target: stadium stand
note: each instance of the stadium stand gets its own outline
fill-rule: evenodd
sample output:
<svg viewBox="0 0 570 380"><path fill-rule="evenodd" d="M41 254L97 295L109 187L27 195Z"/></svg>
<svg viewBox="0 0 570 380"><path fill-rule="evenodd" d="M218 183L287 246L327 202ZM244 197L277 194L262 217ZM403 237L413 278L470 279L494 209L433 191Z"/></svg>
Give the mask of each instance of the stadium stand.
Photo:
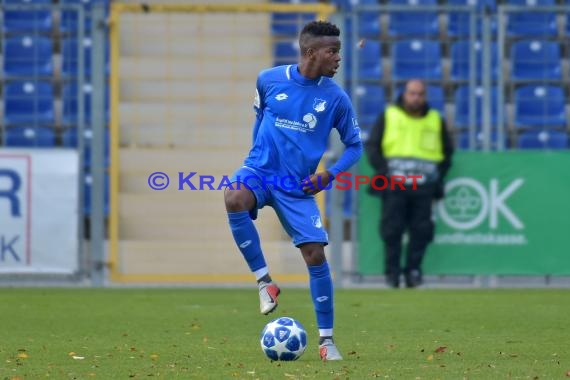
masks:
<svg viewBox="0 0 570 380"><path fill-rule="evenodd" d="M397 81L405 80L415 78L422 78L428 80L442 80L442 56L441 47L439 41L423 40L409 40L407 41L397 41L392 46L392 55L393 79Z"/></svg>
<svg viewBox="0 0 570 380"><path fill-rule="evenodd" d="M558 32L556 16L555 12L537 12L533 9L542 6L556 5L554 0L508 0L506 3L510 5L526 6L530 9L524 12L514 13L508 16L507 25L507 33L511 36L556 36Z"/></svg>
<svg viewBox="0 0 570 380"><path fill-rule="evenodd" d="M8 34L15 33L47 33L51 32L53 24L52 12L48 10L35 10L31 11L11 10L4 10L3 15L3 31ZM43 4L47 5L51 4L51 0L4 0L2 4Z"/></svg>
<svg viewBox="0 0 570 380"><path fill-rule="evenodd" d="M437 12L428 12L424 11L418 12L403 12L395 11L390 14L389 19L389 25L388 29L391 36L398 37L422 37L420 38L437 37L439 34L439 20ZM437 5L437 0L389 0L388 5Z"/></svg>
<svg viewBox="0 0 570 380"><path fill-rule="evenodd" d="M51 38L35 35L24 35L20 36L6 37L3 44L4 74L9 77L28 77L51 76L53 72L52 52L53 46Z"/></svg>
<svg viewBox="0 0 570 380"><path fill-rule="evenodd" d="M361 84L355 89L356 94L355 95L358 99L358 104L357 113L359 117L359 123L365 128L370 127L375 121L380 111L384 108L386 101L384 87L378 84Z"/></svg>
<svg viewBox="0 0 570 380"><path fill-rule="evenodd" d="M511 51L511 63L512 67L511 74L511 80L515 81L544 80L562 80L561 51L559 43L555 41L539 40L534 39L532 40L525 40L514 42Z"/></svg>
<svg viewBox="0 0 570 380"><path fill-rule="evenodd" d="M465 128L469 127L469 109L470 87L466 85L457 88L454 97L455 108L454 128ZM475 123L478 128L482 127L483 117L482 109L483 105L483 99L485 95L483 87L476 87L474 93L476 98ZM491 99L491 123L496 126L497 120L497 99L498 89L495 85L492 90Z"/></svg>
<svg viewBox="0 0 570 380"><path fill-rule="evenodd" d="M467 40L454 42L451 48L451 54L450 58L451 62L450 77L451 81L465 81L469 79L470 69L470 49L471 41ZM497 43L493 42L490 48L491 58L491 62L490 66L491 70L491 80L497 80L499 64L498 63L498 50ZM477 80L481 80L483 68L482 61L482 45L480 41L476 41L474 46L476 57L475 73Z"/></svg>
<svg viewBox="0 0 570 380"><path fill-rule="evenodd" d="M11 147L19 147L52 148L56 146L55 141L55 135L53 129L49 127L8 127L5 131L6 146Z"/></svg>
<svg viewBox="0 0 570 380"><path fill-rule="evenodd" d="M4 90L4 125L9 126L17 126L26 125L31 126L44 125L55 125L54 108L54 91L53 86L50 82L28 81L13 81L6 84Z"/></svg>
<svg viewBox="0 0 570 380"><path fill-rule="evenodd" d="M565 106L566 103L563 88L558 86L527 85L516 89L514 101L514 126L518 128L531 127L558 127L563 128L567 125Z"/></svg>
<svg viewBox="0 0 570 380"><path fill-rule="evenodd" d="M569 149L568 140L568 135L566 132L556 131L530 131L521 133L518 137L517 147L521 149Z"/></svg>
<svg viewBox="0 0 570 380"><path fill-rule="evenodd" d="M449 11L448 15L447 32L449 36L457 38L464 38L470 35L470 12ZM493 0L448 0L447 4L455 6L475 6L479 14L487 10L492 12L496 11L496 2ZM482 31L482 21L480 17L477 17L476 24L476 32L477 36L480 36ZM496 34L497 29L496 20L491 20L491 29L493 34Z"/></svg>

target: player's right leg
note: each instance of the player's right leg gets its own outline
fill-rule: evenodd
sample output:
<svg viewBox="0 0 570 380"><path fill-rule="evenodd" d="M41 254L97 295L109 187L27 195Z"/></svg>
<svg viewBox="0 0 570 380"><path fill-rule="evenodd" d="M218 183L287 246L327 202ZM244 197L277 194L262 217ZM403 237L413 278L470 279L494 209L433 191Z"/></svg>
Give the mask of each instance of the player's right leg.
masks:
<svg viewBox="0 0 570 380"><path fill-rule="evenodd" d="M224 199L230 228L235 241L251 271L255 274L259 289L260 305L260 313L265 314L272 312L277 306L277 297L280 291L277 285L272 282L262 250L258 233L253 221L257 216L257 210L262 207L266 202L267 193L262 185L261 179L254 175L246 169L242 168L235 173L232 180L232 185L225 188Z"/></svg>

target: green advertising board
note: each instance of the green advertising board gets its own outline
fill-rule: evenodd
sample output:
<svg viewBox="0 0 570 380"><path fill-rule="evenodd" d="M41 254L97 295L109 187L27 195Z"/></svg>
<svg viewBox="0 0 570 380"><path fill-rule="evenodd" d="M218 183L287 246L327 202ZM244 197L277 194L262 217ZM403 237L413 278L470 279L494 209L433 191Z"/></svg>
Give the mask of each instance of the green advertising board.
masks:
<svg viewBox="0 0 570 380"><path fill-rule="evenodd" d="M453 166L446 180L446 196L444 200L434 203L434 217L436 221L436 232L434 241L428 249L423 266L425 274L466 275L470 274L523 275L570 275L570 152L509 151L505 152L458 152L454 155ZM380 199L369 195L364 187L359 191L358 222L358 271L364 275L383 274L383 245L379 236ZM374 175L373 170L364 158L359 165L360 175Z"/></svg>

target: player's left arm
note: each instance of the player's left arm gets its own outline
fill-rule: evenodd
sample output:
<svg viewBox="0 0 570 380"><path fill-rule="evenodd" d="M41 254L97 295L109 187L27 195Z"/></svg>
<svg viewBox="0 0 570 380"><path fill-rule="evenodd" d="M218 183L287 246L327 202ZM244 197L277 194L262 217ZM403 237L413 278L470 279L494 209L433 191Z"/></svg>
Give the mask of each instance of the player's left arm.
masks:
<svg viewBox="0 0 570 380"><path fill-rule="evenodd" d="M336 108L335 123L335 127L339 132L341 139L345 146L345 150L341 156L334 164L325 171L314 174L307 179L312 183L307 183L303 189L306 193L315 194L328 186L338 174L346 171L356 163L362 155L363 151L363 146L357 119L348 97L343 97Z"/></svg>

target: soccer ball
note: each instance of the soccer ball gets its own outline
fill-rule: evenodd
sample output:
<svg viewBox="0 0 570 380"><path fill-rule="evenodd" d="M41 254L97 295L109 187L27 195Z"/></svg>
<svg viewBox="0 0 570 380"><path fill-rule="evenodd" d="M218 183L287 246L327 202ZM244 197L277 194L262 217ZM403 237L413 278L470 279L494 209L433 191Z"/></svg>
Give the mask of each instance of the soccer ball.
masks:
<svg viewBox="0 0 570 380"><path fill-rule="evenodd" d="M298 359L304 352L307 346L307 334L305 329L299 322L292 318L288 317L281 317L268 323L264 328L260 336L261 347L267 357L274 361L293 361Z"/></svg>

